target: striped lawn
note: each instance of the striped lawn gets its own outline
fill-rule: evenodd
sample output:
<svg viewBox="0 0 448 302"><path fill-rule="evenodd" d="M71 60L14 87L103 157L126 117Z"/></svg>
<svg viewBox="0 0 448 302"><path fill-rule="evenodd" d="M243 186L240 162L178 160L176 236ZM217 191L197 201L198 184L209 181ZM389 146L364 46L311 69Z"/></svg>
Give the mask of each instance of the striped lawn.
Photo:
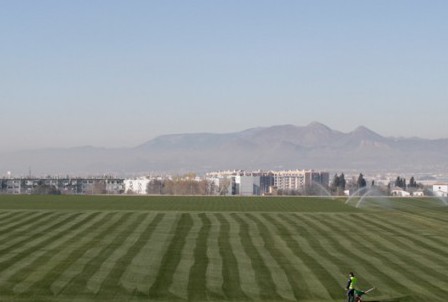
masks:
<svg viewBox="0 0 448 302"><path fill-rule="evenodd" d="M317 301L346 301L344 288L348 271L356 271L361 289L377 288L366 300L375 301L446 301L448 296L448 210L429 201L412 200L407 205L403 200L389 201L396 208L385 210L354 209L338 200L327 200L310 211L309 199L301 212L297 199L291 199L292 206L282 201L279 206L263 204L267 211L247 210L256 200L250 199L229 205L234 211L201 209L197 206L179 211L168 209L161 211L158 203L152 211L147 204L140 208L134 204L127 209L111 205L109 209L98 209L97 205L80 209L69 208L46 209L24 208L23 204L15 210L9 205L0 211L0 301ZM330 211L327 207L328 202L333 202L332 208L338 210ZM221 204L216 208L226 208Z"/></svg>

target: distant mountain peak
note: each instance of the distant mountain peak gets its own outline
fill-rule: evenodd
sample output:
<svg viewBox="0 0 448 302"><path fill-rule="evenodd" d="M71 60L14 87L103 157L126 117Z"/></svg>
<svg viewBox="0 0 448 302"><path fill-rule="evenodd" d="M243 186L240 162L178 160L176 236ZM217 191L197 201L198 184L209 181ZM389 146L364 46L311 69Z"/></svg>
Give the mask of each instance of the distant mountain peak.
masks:
<svg viewBox="0 0 448 302"><path fill-rule="evenodd" d="M326 125L317 121L313 121L306 126L308 127L322 127L329 128Z"/></svg>
<svg viewBox="0 0 448 302"><path fill-rule="evenodd" d="M357 129L356 127L354 131L357 132L374 132L365 126L363 125L361 125L357 127Z"/></svg>
<svg viewBox="0 0 448 302"><path fill-rule="evenodd" d="M364 126L360 125L362 126L358 126L355 130L350 133L353 137L354 136L366 139L382 140L384 139L384 137L377 133Z"/></svg>
<svg viewBox="0 0 448 302"><path fill-rule="evenodd" d="M312 122L306 126L306 128L315 129L322 131L330 132L333 131L333 130L324 124L321 123L316 121L314 121Z"/></svg>
<svg viewBox="0 0 448 302"><path fill-rule="evenodd" d="M0 166L7 167L15 173L28 173L30 167L42 174L57 173L88 173L93 174L138 172L143 171L157 171L175 173L181 173L192 171L199 173L216 170L234 168L247 169L272 169L276 167L305 167L341 170L346 169L354 169L361 171L384 169L421 171L430 169L446 171L448 160L448 139L432 140L383 137L364 126L360 126L348 133L338 131L318 122L313 122L305 126L299 126L290 124L247 129L239 132L223 133L205 133L171 134L159 136L137 147L116 149L96 148L89 146L62 149L32 150L12 153L0 158Z"/></svg>

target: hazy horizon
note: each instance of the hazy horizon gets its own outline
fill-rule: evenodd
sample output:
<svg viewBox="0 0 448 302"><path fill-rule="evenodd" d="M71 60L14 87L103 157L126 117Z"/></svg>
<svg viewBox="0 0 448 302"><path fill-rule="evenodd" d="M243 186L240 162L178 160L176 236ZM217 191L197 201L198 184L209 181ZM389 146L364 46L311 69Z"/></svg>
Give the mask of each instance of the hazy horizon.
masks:
<svg viewBox="0 0 448 302"><path fill-rule="evenodd" d="M276 125L263 126L241 129L235 131L213 132L200 131L196 132L184 132L162 133L153 137L151 137L145 140L132 145L125 145L117 147L111 147L98 145L88 144L83 144L70 146L70 145L61 147L55 146L44 146L35 148L12 150L7 150L1 153L6 153L37 150L65 149L88 148L88 147L97 148L124 149L138 147L138 146L160 137L174 135L206 134L230 134L237 133L259 128L265 128L286 126L305 127L309 126L314 123L320 124L330 128L331 130L346 134L356 130L357 128L364 127L386 138L412 139L412 138L428 140L448 139L443 137L439 138L429 138L413 136L412 137L402 136L386 136L378 132L374 129L369 128L364 125L359 125L347 131L343 131L329 127L327 124L319 121L313 121L305 125L282 124Z"/></svg>
<svg viewBox="0 0 448 302"><path fill-rule="evenodd" d="M0 143L0 152L47 148L67 148L87 145L110 148L136 146L160 135L179 133L223 133L236 132L251 128L289 124L301 126L317 121L341 132L349 132L362 125L386 137L448 138L446 120L448 87L446 82L448 70L448 43L445 38L448 25L445 13L448 9L447 1L337 1L224 1L138 1L126 2L112 0L91 2L29 1L8 1L0 3L0 126L4 129Z"/></svg>

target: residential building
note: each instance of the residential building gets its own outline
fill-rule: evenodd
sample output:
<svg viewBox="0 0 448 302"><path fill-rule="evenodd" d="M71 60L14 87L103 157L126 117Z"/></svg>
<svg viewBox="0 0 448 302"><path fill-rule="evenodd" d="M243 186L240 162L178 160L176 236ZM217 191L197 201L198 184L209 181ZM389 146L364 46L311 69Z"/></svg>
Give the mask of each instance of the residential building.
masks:
<svg viewBox="0 0 448 302"><path fill-rule="evenodd" d="M395 187L391 190L391 194L392 196L403 197L410 197L411 195L410 193L399 187Z"/></svg>
<svg viewBox="0 0 448 302"><path fill-rule="evenodd" d="M329 172L319 172L312 170L289 170L287 171L273 171L274 181L274 186L279 190L302 191L313 186L321 186L327 188L329 184Z"/></svg>
<svg viewBox="0 0 448 302"><path fill-rule="evenodd" d="M273 171L274 185L278 190L289 190L300 191L304 190L305 186L305 170L288 170L286 171Z"/></svg>
<svg viewBox="0 0 448 302"><path fill-rule="evenodd" d="M433 185L433 192L434 196L441 197L448 197L448 184L441 183L437 183Z"/></svg>
<svg viewBox="0 0 448 302"><path fill-rule="evenodd" d="M63 194L71 195L72 194L118 194L124 192L124 188L123 179L117 178L105 178L101 177L95 178L45 177L47 178L32 178L29 177L25 178L14 178L2 179L1 191L8 194L33 194L39 186L51 187Z"/></svg>

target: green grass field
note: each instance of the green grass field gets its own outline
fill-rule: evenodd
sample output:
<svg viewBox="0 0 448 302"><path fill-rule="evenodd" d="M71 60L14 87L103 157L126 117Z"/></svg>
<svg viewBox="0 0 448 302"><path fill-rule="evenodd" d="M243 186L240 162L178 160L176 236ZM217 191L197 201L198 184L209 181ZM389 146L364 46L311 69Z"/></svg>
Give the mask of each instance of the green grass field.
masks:
<svg viewBox="0 0 448 302"><path fill-rule="evenodd" d="M360 289L376 288L364 301L448 301L448 208L436 199L402 199L364 200L360 209L345 204L345 199L305 198L264 198L87 196L0 196L0 301L302 301L345 301L345 285L348 272L353 271L358 275Z"/></svg>

